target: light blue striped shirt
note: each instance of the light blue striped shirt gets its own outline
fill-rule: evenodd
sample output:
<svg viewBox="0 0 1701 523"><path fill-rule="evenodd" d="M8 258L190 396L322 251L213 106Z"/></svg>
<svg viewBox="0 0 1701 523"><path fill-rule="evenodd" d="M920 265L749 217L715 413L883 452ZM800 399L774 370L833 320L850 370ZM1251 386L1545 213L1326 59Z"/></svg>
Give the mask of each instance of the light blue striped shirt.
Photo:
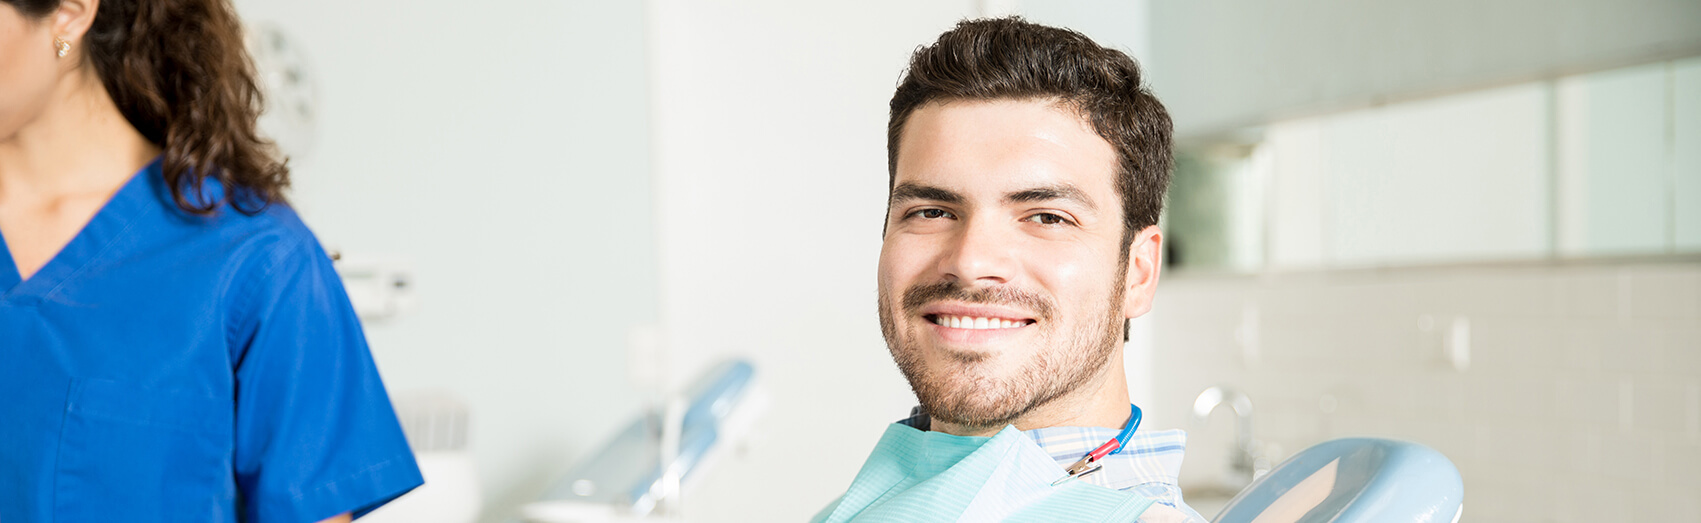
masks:
<svg viewBox="0 0 1701 523"><path fill-rule="evenodd" d="M1186 434L1183 430L1137 431L1121 451L1101 460L1102 468L1084 476L1078 480L1118 490L1126 490L1154 500L1155 504L1138 519L1139 523L1208 523L1206 519L1185 504L1177 482L1185 450ZM1101 427L1047 427L1024 431L1062 467L1068 467L1087 453L1117 436L1120 430ZM932 421L918 405L902 423L918 429L927 430Z"/></svg>

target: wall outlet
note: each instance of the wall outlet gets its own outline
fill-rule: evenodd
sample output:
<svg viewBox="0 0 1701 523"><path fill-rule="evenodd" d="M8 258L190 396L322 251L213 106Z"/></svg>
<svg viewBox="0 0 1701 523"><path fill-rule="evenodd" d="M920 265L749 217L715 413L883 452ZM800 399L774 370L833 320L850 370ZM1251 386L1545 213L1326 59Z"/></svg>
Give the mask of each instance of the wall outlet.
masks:
<svg viewBox="0 0 1701 523"><path fill-rule="evenodd" d="M1433 356L1443 368L1463 373L1469 369L1471 360L1471 330L1469 317L1455 316L1444 323L1433 314L1421 314L1416 321L1420 350Z"/></svg>

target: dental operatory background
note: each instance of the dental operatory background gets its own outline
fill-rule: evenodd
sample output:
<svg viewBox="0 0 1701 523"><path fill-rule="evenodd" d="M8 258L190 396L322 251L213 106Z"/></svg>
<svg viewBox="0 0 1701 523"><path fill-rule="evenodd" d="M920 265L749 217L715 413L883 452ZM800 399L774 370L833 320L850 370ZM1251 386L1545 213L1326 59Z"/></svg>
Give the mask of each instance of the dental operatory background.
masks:
<svg viewBox="0 0 1701 523"><path fill-rule="evenodd" d="M884 208L886 103L910 51L964 17L1013 13L1071 28L1137 56L1176 122L1180 160L1164 223L1171 249L1153 313L1135 323L1126 371L1148 427L1189 430L1184 496L1207 517L1258 473L1305 447L1336 437L1375 436L1419 441L1450 457L1465 479L1464 521L1701 521L1701 1L1627 0L1363 2L1348 0L1010 0L803 2L779 0L530 0L381 2L238 0L272 96L266 127L293 157L295 206L332 251L365 320L370 344L431 484L404 501L443 521L513 522L547 517L540 503L629 487L695 441L712 441L713 454L638 503L659 522L803 521L844 489L886 425L908 414L914 399L888 356L876 322L874 277ZM730 421L706 440L689 429L701 411ZM575 477L625 478L613 486Z"/></svg>

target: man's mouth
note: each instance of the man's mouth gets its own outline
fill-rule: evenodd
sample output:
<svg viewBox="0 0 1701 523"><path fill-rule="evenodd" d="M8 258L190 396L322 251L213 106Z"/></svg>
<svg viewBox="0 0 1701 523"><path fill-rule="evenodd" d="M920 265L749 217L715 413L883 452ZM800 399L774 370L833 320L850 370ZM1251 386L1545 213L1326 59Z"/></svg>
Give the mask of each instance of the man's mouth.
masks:
<svg viewBox="0 0 1701 523"><path fill-rule="evenodd" d="M929 321L937 325L951 328L984 330L997 329L1011 329L1025 327L1033 323L1033 320L1022 319L1016 320L992 317L981 317L939 314L929 314L924 316Z"/></svg>

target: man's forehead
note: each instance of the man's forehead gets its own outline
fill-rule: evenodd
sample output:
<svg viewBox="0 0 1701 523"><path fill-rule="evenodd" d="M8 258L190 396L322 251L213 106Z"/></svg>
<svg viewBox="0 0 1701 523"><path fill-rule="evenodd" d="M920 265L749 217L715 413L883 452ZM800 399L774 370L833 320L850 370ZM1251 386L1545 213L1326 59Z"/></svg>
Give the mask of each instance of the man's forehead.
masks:
<svg viewBox="0 0 1701 523"><path fill-rule="evenodd" d="M1094 131L1078 113L1049 99L960 101L930 105L912 114L901 139L892 187L894 200L903 195L897 190L904 185L947 190L962 195L1019 202L1062 197L1076 198L1091 204L1113 192L1118 161L1114 148Z"/></svg>
<svg viewBox="0 0 1701 523"><path fill-rule="evenodd" d="M931 125L953 125L987 131L1002 130L1012 124L1021 124L1021 128L1039 138L1056 141L1058 131L1104 139L1096 134L1088 115L1072 104L1055 97L1032 97L1028 98L948 99L927 103L910 114L905 123L900 141L914 135L918 127L925 128Z"/></svg>

